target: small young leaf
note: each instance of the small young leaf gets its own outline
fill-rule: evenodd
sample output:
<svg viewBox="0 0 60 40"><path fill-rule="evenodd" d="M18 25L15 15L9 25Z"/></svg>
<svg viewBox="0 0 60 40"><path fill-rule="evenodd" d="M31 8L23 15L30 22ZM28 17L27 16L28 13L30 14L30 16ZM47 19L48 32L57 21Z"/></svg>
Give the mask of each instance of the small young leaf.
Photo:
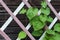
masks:
<svg viewBox="0 0 60 40"><path fill-rule="evenodd" d="M41 4L42 7L45 8L47 7L47 3L44 1L42 1Z"/></svg>
<svg viewBox="0 0 60 40"><path fill-rule="evenodd" d="M26 14L29 19L30 20L38 14L38 9L36 8L32 8L32 7L28 9L27 14Z"/></svg>
<svg viewBox="0 0 60 40"><path fill-rule="evenodd" d="M60 34L58 33L56 33L54 37L53 36L54 40L60 40Z"/></svg>
<svg viewBox="0 0 60 40"><path fill-rule="evenodd" d="M32 34L34 36L38 36L36 37L40 36L42 36L40 35L44 32L41 30L37 31L33 31Z"/></svg>
<svg viewBox="0 0 60 40"><path fill-rule="evenodd" d="M18 36L18 38L23 39L26 37L26 33L22 31L21 31Z"/></svg>
<svg viewBox="0 0 60 40"><path fill-rule="evenodd" d="M55 24L54 29L54 31L60 32L60 23L56 23L58 24Z"/></svg>
<svg viewBox="0 0 60 40"><path fill-rule="evenodd" d="M46 14L44 15L49 15L50 14L50 10L47 6L47 8L41 8L41 13Z"/></svg>
<svg viewBox="0 0 60 40"><path fill-rule="evenodd" d="M20 14L25 14L26 13L26 9L23 8L20 12Z"/></svg>
<svg viewBox="0 0 60 40"><path fill-rule="evenodd" d="M55 35L55 32L52 30L47 30L46 33L48 34Z"/></svg>
<svg viewBox="0 0 60 40"><path fill-rule="evenodd" d="M52 22L53 20L53 18L49 16L47 19L48 22Z"/></svg>

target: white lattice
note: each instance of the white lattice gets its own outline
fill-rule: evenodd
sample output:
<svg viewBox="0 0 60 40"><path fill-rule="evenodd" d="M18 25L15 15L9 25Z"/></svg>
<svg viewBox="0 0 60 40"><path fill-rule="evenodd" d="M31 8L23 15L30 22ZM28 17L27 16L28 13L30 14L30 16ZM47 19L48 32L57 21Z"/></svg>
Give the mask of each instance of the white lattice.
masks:
<svg viewBox="0 0 60 40"><path fill-rule="evenodd" d="M2 25L1 30L2 31L4 31L11 22L11 21L14 19L10 16L4 24ZM15 17L18 13L24 6L25 5L24 2L22 2L13 13L14 16L15 14ZM49 28L50 30L57 21L58 19L56 16L50 25L49 24ZM30 22L26 27L27 30L29 30L30 26L31 28ZM42 36L41 36L39 40L42 40L46 32L44 32ZM38 12L38 15L40 15L41 11L40 13L40 9ZM47 0L50 2L52 0ZM19 38L15 39L18 40L18 39ZM29 0L25 0L27 1ZM59 13L60 15L60 12Z"/></svg>

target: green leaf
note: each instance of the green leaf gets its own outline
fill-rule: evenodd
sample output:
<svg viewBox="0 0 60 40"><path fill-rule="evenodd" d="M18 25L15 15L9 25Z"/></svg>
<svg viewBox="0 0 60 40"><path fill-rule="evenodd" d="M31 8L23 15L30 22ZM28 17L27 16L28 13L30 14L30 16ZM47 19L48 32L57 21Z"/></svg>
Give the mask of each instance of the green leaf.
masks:
<svg viewBox="0 0 60 40"><path fill-rule="evenodd" d="M43 40L48 40L49 37L45 34L45 37L44 35Z"/></svg>
<svg viewBox="0 0 60 40"><path fill-rule="evenodd" d="M49 36L51 37L47 36L49 37L48 40L55 40L54 37L55 36Z"/></svg>
<svg viewBox="0 0 60 40"><path fill-rule="evenodd" d="M47 40L44 36L43 40Z"/></svg>
<svg viewBox="0 0 60 40"><path fill-rule="evenodd" d="M42 1L41 4L42 7L45 8L47 7L47 3L44 1Z"/></svg>
<svg viewBox="0 0 60 40"><path fill-rule="evenodd" d="M41 29L46 25L44 23L40 22L39 18L38 17L36 18L37 17L33 18L30 22L30 23L33 27L34 31L36 31Z"/></svg>
<svg viewBox="0 0 60 40"><path fill-rule="evenodd" d="M32 7L28 9L27 14L26 14L29 19L30 20L38 14L38 9L36 8L32 8Z"/></svg>
<svg viewBox="0 0 60 40"><path fill-rule="evenodd" d="M60 40L60 34L58 33L56 33L54 37L54 40Z"/></svg>
<svg viewBox="0 0 60 40"><path fill-rule="evenodd" d="M18 36L18 38L23 39L26 37L26 33L22 31L21 31Z"/></svg>
<svg viewBox="0 0 60 40"><path fill-rule="evenodd" d="M47 16L45 15L40 15L39 17L40 21L42 21L44 24L47 20Z"/></svg>
<svg viewBox="0 0 60 40"><path fill-rule="evenodd" d="M60 23L56 23L54 27L54 31L60 32Z"/></svg>
<svg viewBox="0 0 60 40"><path fill-rule="evenodd" d="M53 30L49 31L51 30L45 32L49 32L47 33L46 33L43 39L44 40L54 40L55 34L54 30L52 33L51 31Z"/></svg>
<svg viewBox="0 0 60 40"><path fill-rule="evenodd" d="M32 34L32 35L38 37L39 35L40 37L43 32L42 30L41 30L37 31L33 31Z"/></svg>
<svg viewBox="0 0 60 40"><path fill-rule="evenodd" d="M47 19L48 22L52 22L53 20L53 18L49 16Z"/></svg>
<svg viewBox="0 0 60 40"><path fill-rule="evenodd" d="M50 14L50 10L47 6L47 8L41 8L41 13L46 14L44 15L49 15Z"/></svg>
<svg viewBox="0 0 60 40"><path fill-rule="evenodd" d="M60 40L60 36L55 36L54 39L56 40Z"/></svg>
<svg viewBox="0 0 60 40"><path fill-rule="evenodd" d="M49 36L49 35L45 37L49 40L60 40L60 34L59 33L55 33L55 35L53 36Z"/></svg>
<svg viewBox="0 0 60 40"><path fill-rule="evenodd" d="M25 14L26 13L26 9L23 8L20 12L20 14Z"/></svg>
<svg viewBox="0 0 60 40"><path fill-rule="evenodd" d="M51 40L55 40L52 38L48 39Z"/></svg>
<svg viewBox="0 0 60 40"><path fill-rule="evenodd" d="M52 30L47 30L46 33L48 34L55 35L55 32Z"/></svg>
<svg viewBox="0 0 60 40"><path fill-rule="evenodd" d="M45 38L44 36L43 40L54 40L54 36L46 35L45 33Z"/></svg>
<svg viewBox="0 0 60 40"><path fill-rule="evenodd" d="M59 30L60 26L60 23L56 23L54 27L54 30L47 30L45 36L43 40L45 39L46 40L60 40L60 32L59 34L60 30L59 32L60 28ZM51 35L46 35L49 34ZM52 35L54 36L49 36ZM55 32L56 31L58 32Z"/></svg>

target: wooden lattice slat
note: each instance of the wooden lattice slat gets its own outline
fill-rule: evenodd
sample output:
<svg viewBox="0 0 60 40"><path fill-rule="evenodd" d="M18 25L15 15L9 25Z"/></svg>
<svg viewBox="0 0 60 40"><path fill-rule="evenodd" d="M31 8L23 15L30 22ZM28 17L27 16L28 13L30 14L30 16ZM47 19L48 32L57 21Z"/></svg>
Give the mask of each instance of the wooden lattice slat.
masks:
<svg viewBox="0 0 60 40"><path fill-rule="evenodd" d="M18 8L16 9L14 13L12 13L12 11L7 7L7 5L3 2L3 0L0 0L1 5L6 9L6 10L12 17L9 17L8 20L3 24L3 26L1 27L1 31L4 31L10 23L14 19L16 22L26 33L31 38L31 40L35 40L35 38L29 33L29 31L27 31L31 26L30 23L27 26L25 30L25 28L24 25L20 22L16 16L21 9L24 7L25 3L29 9L29 7L31 7L30 4L28 4L28 2L27 2L28 0L23 0L24 2L21 3L20 5L18 6ZM51 0L46 0L47 3L48 5L56 16L50 25L49 25L49 29L51 29L58 19L60 19L60 18L59 18L60 16L57 14L57 11L53 8L53 6L51 5L51 3L49 3ZM46 32L43 33L43 34L39 40L42 40ZM40 15L40 10L38 11L38 15ZM59 14L60 14L60 11ZM12 18L12 17L14 17ZM48 2L49 1L49 2ZM52 7L52 8L51 7ZM21 26L22 25L22 26ZM18 39L18 38L17 38ZM7 40L7 39L6 40Z"/></svg>
<svg viewBox="0 0 60 40"><path fill-rule="evenodd" d="M7 40L11 40L9 37L4 31L0 30L0 34Z"/></svg>
<svg viewBox="0 0 60 40"><path fill-rule="evenodd" d="M31 40L35 40L35 38L31 35L29 31L26 30L24 26L21 22L22 21L18 21L20 20L15 16L12 14L12 12L3 1L4 0L0 0L1 5L3 6L8 13L8 14L12 16L15 21L25 33L29 36Z"/></svg>

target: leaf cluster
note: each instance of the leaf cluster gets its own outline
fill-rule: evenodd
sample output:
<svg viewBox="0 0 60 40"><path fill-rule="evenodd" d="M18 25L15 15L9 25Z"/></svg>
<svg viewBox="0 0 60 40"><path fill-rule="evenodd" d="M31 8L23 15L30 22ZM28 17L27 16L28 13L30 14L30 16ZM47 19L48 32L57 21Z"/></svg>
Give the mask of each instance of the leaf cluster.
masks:
<svg viewBox="0 0 60 40"><path fill-rule="evenodd" d="M56 23L53 30L46 30L46 33L44 38L42 39L45 40L60 40L60 23Z"/></svg>
<svg viewBox="0 0 60 40"><path fill-rule="evenodd" d="M34 7L30 7L28 10L23 8L20 12L20 14L26 14L26 15L28 18L30 22L30 24L33 28L32 36L33 34L33 36L37 36L38 37L39 35L40 37L43 32L43 30L42 30L46 24L48 22L52 22L53 19L50 15L49 17L50 11L50 9L48 7L46 2L44 1L42 1L41 4L41 10L40 8L41 14L38 16L37 17L38 13L38 8ZM20 39L22 39L26 37L26 34L22 32L19 33L20 37L19 35Z"/></svg>

